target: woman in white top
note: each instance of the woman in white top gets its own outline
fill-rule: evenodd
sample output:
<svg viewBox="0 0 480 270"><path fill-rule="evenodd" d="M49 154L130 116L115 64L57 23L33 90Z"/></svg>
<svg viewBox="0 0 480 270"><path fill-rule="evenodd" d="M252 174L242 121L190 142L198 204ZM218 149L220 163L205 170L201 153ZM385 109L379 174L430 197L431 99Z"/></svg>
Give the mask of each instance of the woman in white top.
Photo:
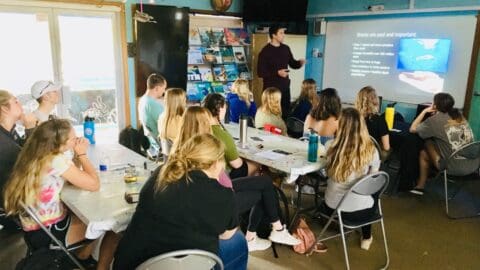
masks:
<svg viewBox="0 0 480 270"><path fill-rule="evenodd" d="M336 136L327 153L327 168L328 179L324 205L327 213L330 214L335 210L343 197L347 192L359 179L368 174L378 171L380 165L380 161L378 152L370 138L365 122L359 111L353 108L347 108L342 110L339 120L339 125ZM347 205L345 210L342 215L343 218L354 221L362 221L375 213L377 198L370 196L357 195L352 197L352 201ZM362 232L361 249L368 250L373 239L371 235L371 225L362 227Z"/></svg>

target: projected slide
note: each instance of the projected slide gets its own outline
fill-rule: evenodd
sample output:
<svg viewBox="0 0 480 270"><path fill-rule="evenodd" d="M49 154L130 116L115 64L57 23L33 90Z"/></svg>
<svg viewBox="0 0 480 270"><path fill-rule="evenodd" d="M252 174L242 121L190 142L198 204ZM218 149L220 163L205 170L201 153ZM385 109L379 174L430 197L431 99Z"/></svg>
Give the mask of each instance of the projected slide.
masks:
<svg viewBox="0 0 480 270"><path fill-rule="evenodd" d="M333 87L337 89L343 101L348 102L353 102L359 89L367 85L373 86L384 99L410 103L419 103L431 101L434 94L440 92L448 92L454 96L457 104L463 104L464 100L476 20L474 15L457 16L419 17L328 22L325 49L324 72L322 87Z"/></svg>
<svg viewBox="0 0 480 270"><path fill-rule="evenodd" d="M443 73L447 71L450 46L451 41L447 39L417 39L409 38L407 39L400 39L399 46L397 68L401 70L414 71L427 71Z"/></svg>

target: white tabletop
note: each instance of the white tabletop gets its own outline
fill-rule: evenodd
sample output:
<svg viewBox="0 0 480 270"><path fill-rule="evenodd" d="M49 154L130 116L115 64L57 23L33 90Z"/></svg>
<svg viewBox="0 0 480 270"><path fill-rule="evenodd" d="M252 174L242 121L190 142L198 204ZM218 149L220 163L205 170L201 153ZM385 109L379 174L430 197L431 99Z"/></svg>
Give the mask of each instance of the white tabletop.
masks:
<svg viewBox="0 0 480 270"><path fill-rule="evenodd" d="M225 124L225 127L232 136L236 140L238 152L241 157L278 170L285 172L290 175L287 179L287 183L292 183L301 175L316 171L325 166L326 159L318 157L317 162L309 162L307 158L308 142L304 142L296 139L280 135L273 134L257 129L249 127L247 130L247 144L245 148L240 147L238 142L239 132L239 125L234 123ZM285 155L272 153L272 150L281 150L291 154Z"/></svg>
<svg viewBox="0 0 480 270"><path fill-rule="evenodd" d="M61 195L62 200L74 214L78 216L87 226L86 237L92 239L98 238L103 232L110 231L119 232L125 230L136 208L136 204L129 204L125 201L124 196L126 189L137 189L139 190L150 174L150 172L156 168L155 164L144 157L118 144L110 145L93 145L88 148L88 157L98 169L98 162L101 156L106 156L109 160L109 170L106 172L100 172L99 175L101 182L100 190L96 192L85 191L68 184L64 186ZM123 179L124 167L129 163L135 165L139 173L139 181L134 184L126 184ZM147 162L147 170L144 169L144 162Z"/></svg>

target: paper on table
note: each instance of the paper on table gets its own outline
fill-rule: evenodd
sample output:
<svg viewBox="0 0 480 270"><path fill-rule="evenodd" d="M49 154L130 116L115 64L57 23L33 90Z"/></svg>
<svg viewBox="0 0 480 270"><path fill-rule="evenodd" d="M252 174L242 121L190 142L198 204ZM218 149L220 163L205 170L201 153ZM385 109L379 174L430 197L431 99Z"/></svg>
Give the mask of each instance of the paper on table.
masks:
<svg viewBox="0 0 480 270"><path fill-rule="evenodd" d="M286 157L287 155L275 152L272 150L267 150L265 151L259 152L255 154L257 156L268 159L273 160L277 160Z"/></svg>

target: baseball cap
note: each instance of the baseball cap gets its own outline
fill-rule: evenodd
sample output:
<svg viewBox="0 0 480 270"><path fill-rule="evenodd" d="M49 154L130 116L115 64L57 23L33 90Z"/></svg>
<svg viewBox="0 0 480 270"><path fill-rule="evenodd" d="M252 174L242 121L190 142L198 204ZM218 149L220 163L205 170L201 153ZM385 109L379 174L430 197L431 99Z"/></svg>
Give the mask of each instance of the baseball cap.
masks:
<svg viewBox="0 0 480 270"><path fill-rule="evenodd" d="M49 92L55 91L59 91L61 89L62 85L59 83L55 83L51 81L41 80L34 83L31 88L31 94L34 99L37 99L41 97L45 94Z"/></svg>

